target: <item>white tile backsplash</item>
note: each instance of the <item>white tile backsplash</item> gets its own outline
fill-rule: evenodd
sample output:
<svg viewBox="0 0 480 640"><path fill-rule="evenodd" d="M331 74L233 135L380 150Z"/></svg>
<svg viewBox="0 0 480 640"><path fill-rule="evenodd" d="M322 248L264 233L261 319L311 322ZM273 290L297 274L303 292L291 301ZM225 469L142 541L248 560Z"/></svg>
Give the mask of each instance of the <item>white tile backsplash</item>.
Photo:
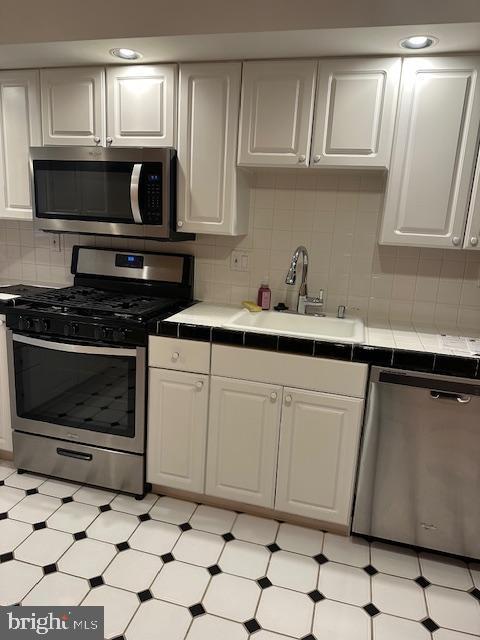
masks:
<svg viewBox="0 0 480 640"><path fill-rule="evenodd" d="M154 241L87 236L62 235L62 253L55 250L48 234L34 230L31 222L0 221L0 281L20 281L51 285L64 285L73 281L70 272L71 247L77 243L123 249L192 252L196 257L196 297L202 300L236 304L247 298L255 300L260 282L267 279L272 289L273 304L283 301L292 306L297 290L283 283L293 250L300 244L306 245L310 255L309 276L309 291L312 296L322 288L326 291L326 310L333 313L338 305L346 304L351 315L362 315L371 322L393 321L398 323L433 324L445 329L458 325L465 328L478 328L480 324L480 293L479 280L480 252L381 246L377 242L385 184L385 174L373 171L294 171L286 170L256 170L252 182L249 233L244 237L198 236L195 242L164 244ZM232 271L229 265L232 250L241 250L249 255L249 272Z"/></svg>

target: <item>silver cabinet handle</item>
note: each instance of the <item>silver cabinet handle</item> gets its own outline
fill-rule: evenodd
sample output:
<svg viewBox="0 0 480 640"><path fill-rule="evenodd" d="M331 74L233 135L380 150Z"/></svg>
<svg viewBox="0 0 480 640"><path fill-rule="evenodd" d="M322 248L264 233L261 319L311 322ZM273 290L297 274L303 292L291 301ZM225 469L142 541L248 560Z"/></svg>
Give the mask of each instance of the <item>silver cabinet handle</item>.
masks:
<svg viewBox="0 0 480 640"><path fill-rule="evenodd" d="M180 228L184 227L183 226L183 221L178 221L177 223L177 227Z"/></svg>
<svg viewBox="0 0 480 640"><path fill-rule="evenodd" d="M99 136L95 136L93 139L96 144L99 144L101 140Z"/></svg>
<svg viewBox="0 0 480 640"><path fill-rule="evenodd" d="M290 395L286 395L285 398L285 404L290 405L292 401L292 396Z"/></svg>
<svg viewBox="0 0 480 640"><path fill-rule="evenodd" d="M277 399L277 394L276 392L272 392L270 395L270 397L272 401L276 401Z"/></svg>
<svg viewBox="0 0 480 640"><path fill-rule="evenodd" d="M452 241L453 245L458 246L460 243L460 238L458 236L454 236L453 238L452 236Z"/></svg>
<svg viewBox="0 0 480 640"><path fill-rule="evenodd" d="M306 156L304 155L299 155L298 158L298 163L304 163L306 159Z"/></svg>
<svg viewBox="0 0 480 640"><path fill-rule="evenodd" d="M196 387L199 391L200 390L202 389L204 385L203 381L197 381L196 383Z"/></svg>
<svg viewBox="0 0 480 640"><path fill-rule="evenodd" d="M112 144L113 140L112 137L107 137L106 140L107 145L108 145Z"/></svg>
<svg viewBox="0 0 480 640"><path fill-rule="evenodd" d="M477 246L478 242L478 237L476 236L472 236L470 240L470 244L473 246Z"/></svg>
<svg viewBox="0 0 480 640"><path fill-rule="evenodd" d="M314 163L319 163L321 159L321 156L319 155L314 155L313 160Z"/></svg>
<svg viewBox="0 0 480 640"><path fill-rule="evenodd" d="M171 360L175 362L179 360L180 354L178 352L174 352L173 354L172 352Z"/></svg>

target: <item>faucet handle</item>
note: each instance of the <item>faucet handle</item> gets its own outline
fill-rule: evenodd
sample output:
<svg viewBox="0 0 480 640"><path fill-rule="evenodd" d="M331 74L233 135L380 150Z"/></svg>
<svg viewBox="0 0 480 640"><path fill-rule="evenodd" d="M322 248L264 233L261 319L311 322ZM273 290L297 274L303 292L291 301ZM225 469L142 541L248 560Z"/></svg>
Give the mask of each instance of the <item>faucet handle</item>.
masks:
<svg viewBox="0 0 480 640"><path fill-rule="evenodd" d="M337 309L337 318L342 319L346 318L345 317L346 310L346 306L344 305L339 305Z"/></svg>
<svg viewBox="0 0 480 640"><path fill-rule="evenodd" d="M324 302L324 290L320 289L318 296L311 297L307 297L307 301L310 303L319 304L323 304Z"/></svg>

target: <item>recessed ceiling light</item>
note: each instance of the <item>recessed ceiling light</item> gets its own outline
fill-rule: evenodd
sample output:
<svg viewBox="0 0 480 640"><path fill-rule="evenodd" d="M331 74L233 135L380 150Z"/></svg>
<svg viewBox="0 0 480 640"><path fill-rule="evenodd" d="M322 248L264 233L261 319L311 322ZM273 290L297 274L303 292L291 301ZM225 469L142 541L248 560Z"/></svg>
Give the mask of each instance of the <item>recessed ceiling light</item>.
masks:
<svg viewBox="0 0 480 640"><path fill-rule="evenodd" d="M115 48L110 50L111 55L123 59L129 60L133 60L141 58L141 54L134 50L127 48Z"/></svg>
<svg viewBox="0 0 480 640"><path fill-rule="evenodd" d="M411 49L422 49L430 47L434 45L438 42L438 39L432 36L420 35L415 36L411 36L400 41L400 45L404 48Z"/></svg>

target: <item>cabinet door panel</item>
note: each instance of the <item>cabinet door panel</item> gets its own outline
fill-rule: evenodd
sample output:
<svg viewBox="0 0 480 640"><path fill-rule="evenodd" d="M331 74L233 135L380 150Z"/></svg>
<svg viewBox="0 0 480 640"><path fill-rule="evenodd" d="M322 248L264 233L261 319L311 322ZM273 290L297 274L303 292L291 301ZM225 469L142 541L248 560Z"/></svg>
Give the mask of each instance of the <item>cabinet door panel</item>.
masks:
<svg viewBox="0 0 480 640"><path fill-rule="evenodd" d="M29 146L41 145L41 135L38 71L0 71L0 164L2 168L0 172L0 216L5 218L26 219L32 219L32 214L29 163Z"/></svg>
<svg viewBox="0 0 480 640"><path fill-rule="evenodd" d="M274 166L281 165L307 165L310 146L315 82L316 62L308 60L249 62L244 63L240 124L238 161L240 165Z"/></svg>
<svg viewBox="0 0 480 640"><path fill-rule="evenodd" d="M461 248L469 197L480 116L480 88L478 80L480 57L425 58L406 59L403 64L399 114L390 174L388 182L380 243L432 247Z"/></svg>
<svg viewBox="0 0 480 640"><path fill-rule="evenodd" d="M314 166L361 166L377 168L388 167L391 151L401 66L401 60L396 58L360 60L349 59L322 61L319 64L312 157Z"/></svg>
<svg viewBox="0 0 480 640"><path fill-rule="evenodd" d="M41 71L41 89L43 140L44 145L88 145L105 144L105 71L101 68L93 67L91 68L49 69Z"/></svg>
<svg viewBox="0 0 480 640"><path fill-rule="evenodd" d="M139 65L131 66L111 67L107 69L107 92L108 98L107 135L113 146L176 146L176 77L177 69L176 65Z"/></svg>
<svg viewBox="0 0 480 640"><path fill-rule="evenodd" d="M182 225L181 230L186 232L235 235L247 233L247 214L238 207L236 156L241 70L241 63L202 63L180 65L178 171L178 219Z"/></svg>
<svg viewBox="0 0 480 640"><path fill-rule="evenodd" d="M278 475L275 507L280 510L341 525L348 525L350 519L363 409L363 400L285 388L280 438Z"/></svg>
<svg viewBox="0 0 480 640"><path fill-rule="evenodd" d="M266 507L273 507L275 478L277 461L278 436L281 404L281 387L223 378L211 377L211 388L206 485L206 493L212 495Z"/></svg>
<svg viewBox="0 0 480 640"><path fill-rule="evenodd" d="M204 489L205 457L208 402L208 376L167 370L150 368L149 375L148 445L147 450L147 480L152 483L180 489L203 493Z"/></svg>

